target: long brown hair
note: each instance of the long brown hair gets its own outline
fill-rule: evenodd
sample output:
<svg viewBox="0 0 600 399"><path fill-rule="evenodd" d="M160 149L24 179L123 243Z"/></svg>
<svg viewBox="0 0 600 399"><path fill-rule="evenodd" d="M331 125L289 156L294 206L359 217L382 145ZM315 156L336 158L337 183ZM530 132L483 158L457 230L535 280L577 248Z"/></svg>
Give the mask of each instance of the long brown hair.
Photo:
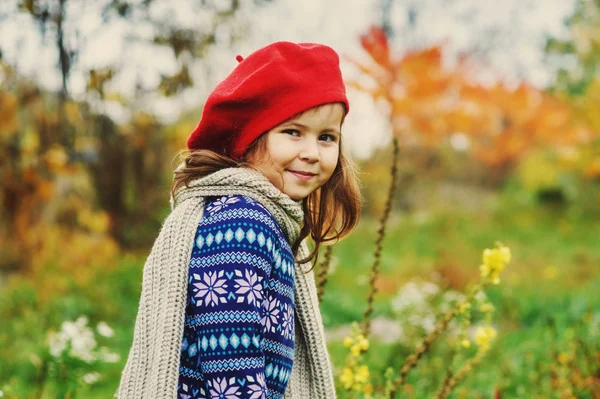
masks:
<svg viewBox="0 0 600 399"><path fill-rule="evenodd" d="M315 246L305 259L297 260L300 264L314 260L313 265L317 263L320 244L330 244L335 243L349 234L358 225L362 203L362 198L358 181L358 171L355 163L343 153L341 138L337 164L331 177L325 184L302 200L302 205L304 213L304 220L299 237L292 245L292 250L295 256L302 241L309 236L314 242ZM184 186L188 187L191 181L208 175L225 168L236 167L244 167L258 170L247 160L258 154L266 154L266 133L254 141L240 160L235 160L228 156L206 149L179 152L185 159L174 172L174 180L171 192L173 197L178 190Z"/></svg>

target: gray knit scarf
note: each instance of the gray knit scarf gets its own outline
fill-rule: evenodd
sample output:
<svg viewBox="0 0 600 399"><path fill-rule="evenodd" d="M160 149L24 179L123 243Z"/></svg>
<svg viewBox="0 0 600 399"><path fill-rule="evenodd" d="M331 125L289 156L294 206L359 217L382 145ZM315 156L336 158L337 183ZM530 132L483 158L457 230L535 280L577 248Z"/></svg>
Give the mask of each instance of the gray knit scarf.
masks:
<svg viewBox="0 0 600 399"><path fill-rule="evenodd" d="M181 188L171 200L172 211L165 221L144 266L140 301L135 323L133 342L115 397L122 399L176 399L181 344L184 325L188 266L197 227L202 217L206 196L247 195L258 201L274 216L291 245L299 236L303 213L301 202L294 201L271 184L261 173L245 168L227 168L191 182L188 188ZM311 398L318 399L336 398L331 367L326 345L314 279L310 264L297 264L298 271L295 275L295 347L292 374L284 398L289 399ZM298 260L308 255L308 246L303 241L297 255Z"/></svg>

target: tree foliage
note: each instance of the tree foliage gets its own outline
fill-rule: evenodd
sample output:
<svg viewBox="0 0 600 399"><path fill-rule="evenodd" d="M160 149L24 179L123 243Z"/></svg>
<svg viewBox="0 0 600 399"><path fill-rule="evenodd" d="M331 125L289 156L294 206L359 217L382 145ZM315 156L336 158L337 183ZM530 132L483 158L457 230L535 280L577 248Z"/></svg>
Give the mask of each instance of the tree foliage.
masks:
<svg viewBox="0 0 600 399"><path fill-rule="evenodd" d="M573 14L565 21L570 35L565 39L548 38L546 45L546 51L551 62L558 66L557 78L551 88L556 95L566 99L573 104L574 111L578 118L585 122L593 133L594 142L589 145L579 145L576 151L579 161L580 169L586 177L595 179L600 177L600 114L597 109L600 102L600 0L579 0Z"/></svg>
<svg viewBox="0 0 600 399"><path fill-rule="evenodd" d="M372 61L368 64L351 60L370 80L369 85L362 82L350 82L352 86L368 93L375 99L388 102L390 110L389 117L393 132L404 148L438 148L449 141L454 134L461 133L468 138L470 153L486 165L499 170L509 170L530 150L540 145L559 147L590 141L591 134L584 124L578 121L571 105L566 101L522 82L514 89L502 81L489 86L474 81L471 71L473 60L464 55L459 58L455 67L446 67L443 62L443 47L437 46L409 52L399 56L394 53L384 31L377 27L373 27L361 37L361 45Z"/></svg>
<svg viewBox="0 0 600 399"><path fill-rule="evenodd" d="M0 270L28 270L59 247L66 248L70 241L88 237L106 248L117 243L123 247L144 246L154 237L168 202L168 187L172 172L171 158L182 146L193 126L186 116L172 126L163 126L156 116L142 105L147 97L156 94L171 97L194 85L190 70L217 41L217 32L229 34L229 40L235 40L245 24L227 25L237 17L242 7L241 1L189 0L185 6L208 22L191 28L180 25L168 12L170 6L159 0L128 1L122 0L102 0L92 6L101 8L102 20L99 30L116 20L144 29L133 29L126 40L169 49L179 69L174 75L163 74L151 87L138 86L134 99L110 84L120 72L120 64L83 71L87 76L86 94L82 97L73 98L68 85L87 43L100 31L81 32L80 15L72 11L91 4L81 0L18 0L12 9L4 8L0 19L29 16L38 27L44 41L55 47L62 84L57 92L45 90L35 81L24 77L6 61L0 63L0 196L3 205L0 217ZM129 118L123 122L114 120L106 110L116 106ZM160 2L166 11L162 13L151 12ZM80 257L73 265L87 262L76 251L72 255ZM97 251L81 244L89 250L91 256ZM268 0L256 0L256 4L268 3ZM197 122L198 113L189 118Z"/></svg>

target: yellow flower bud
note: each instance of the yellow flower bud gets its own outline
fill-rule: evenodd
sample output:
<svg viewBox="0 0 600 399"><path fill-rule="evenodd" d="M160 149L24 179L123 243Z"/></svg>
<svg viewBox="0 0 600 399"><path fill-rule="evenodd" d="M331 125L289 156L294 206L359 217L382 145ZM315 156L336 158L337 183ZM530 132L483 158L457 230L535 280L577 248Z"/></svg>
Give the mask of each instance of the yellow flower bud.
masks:
<svg viewBox="0 0 600 399"><path fill-rule="evenodd" d="M358 369L355 376L355 381L359 383L364 383L368 382L370 375L368 367L369 366L363 365L358 368Z"/></svg>
<svg viewBox="0 0 600 399"><path fill-rule="evenodd" d="M483 350L489 349L490 343L493 339L494 340L497 334L495 329L489 326L479 327L476 331L475 336L475 340L478 346Z"/></svg>
<svg viewBox="0 0 600 399"><path fill-rule="evenodd" d="M350 336L346 336L343 342L344 346L348 348L352 346L354 342L353 338Z"/></svg>
<svg viewBox="0 0 600 399"><path fill-rule="evenodd" d="M464 313L469 309L471 308L471 304L468 302L464 302L459 305L459 313L463 314Z"/></svg>
<svg viewBox="0 0 600 399"><path fill-rule="evenodd" d="M352 356L357 357L361 354L361 348L359 344L354 344L350 349L350 354L351 352Z"/></svg>
<svg viewBox="0 0 600 399"><path fill-rule="evenodd" d="M340 376L340 381L343 385L346 390L350 389L352 386L354 382L354 375L351 369L347 367L342 370L342 372Z"/></svg>
<svg viewBox="0 0 600 399"><path fill-rule="evenodd" d="M495 309L493 305L489 303L482 303L480 307L480 311L484 313L490 313L494 311Z"/></svg>
<svg viewBox="0 0 600 399"><path fill-rule="evenodd" d="M498 284L500 282L499 277L499 273L505 268L506 264L510 262L511 256L509 248L497 243L497 248L493 249L485 249L483 252L483 263L480 267L481 277L484 278L490 277L490 278L494 284Z"/></svg>
<svg viewBox="0 0 600 399"><path fill-rule="evenodd" d="M359 346L362 351L365 351L369 349L369 342L362 334L358 337L357 342Z"/></svg>

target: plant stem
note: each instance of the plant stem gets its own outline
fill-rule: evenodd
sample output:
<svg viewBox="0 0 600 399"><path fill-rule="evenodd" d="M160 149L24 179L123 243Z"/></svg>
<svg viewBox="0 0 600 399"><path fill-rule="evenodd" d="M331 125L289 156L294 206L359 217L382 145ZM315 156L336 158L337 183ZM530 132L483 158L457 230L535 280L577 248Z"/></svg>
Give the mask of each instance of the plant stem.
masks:
<svg viewBox="0 0 600 399"><path fill-rule="evenodd" d="M370 333L371 322L371 318L373 311L373 303L376 290L375 282L379 273L379 268L384 237L387 224L393 203L394 194L396 190L397 172L397 166L399 151L398 139L395 136L392 140L393 150L393 155L391 169L391 180L385 206L384 212L379 222L379 226L375 243L374 260L371 270L369 285L369 293L367 299L367 307L364 313L362 331L364 336L368 337Z"/></svg>
<svg viewBox="0 0 600 399"><path fill-rule="evenodd" d="M328 275L331 258L332 252L332 246L326 246L325 249L324 258L320 265L318 277L318 281L317 285L318 289L318 297L319 303L321 302L324 294L326 284L328 280Z"/></svg>
<svg viewBox="0 0 600 399"><path fill-rule="evenodd" d="M485 286L485 282L483 284L476 286L466 298L460 303L459 303L449 312L446 315L436 327L418 346L415 352L407 357L400 370L400 375L394 380L390 394L390 399L394 398L397 388L405 383L408 373L416 366L422 355L428 351L430 347L444 330L445 331L448 325L460 311L462 305L471 302L477 292Z"/></svg>
<svg viewBox="0 0 600 399"><path fill-rule="evenodd" d="M36 395L37 398L42 398L43 393L45 389L48 377L49 365L49 361L45 358L44 358L38 378L36 379L38 387L38 389Z"/></svg>
<svg viewBox="0 0 600 399"><path fill-rule="evenodd" d="M448 368L447 372L441 387L436 395L436 399L443 399L444 397L445 392L453 376L453 374L450 368Z"/></svg>
<svg viewBox="0 0 600 399"><path fill-rule="evenodd" d="M450 380L445 388L438 397L438 399L444 399L448 396L461 380L463 380L473 368L476 365L481 361L486 352L485 350L479 350L474 357L468 360Z"/></svg>

